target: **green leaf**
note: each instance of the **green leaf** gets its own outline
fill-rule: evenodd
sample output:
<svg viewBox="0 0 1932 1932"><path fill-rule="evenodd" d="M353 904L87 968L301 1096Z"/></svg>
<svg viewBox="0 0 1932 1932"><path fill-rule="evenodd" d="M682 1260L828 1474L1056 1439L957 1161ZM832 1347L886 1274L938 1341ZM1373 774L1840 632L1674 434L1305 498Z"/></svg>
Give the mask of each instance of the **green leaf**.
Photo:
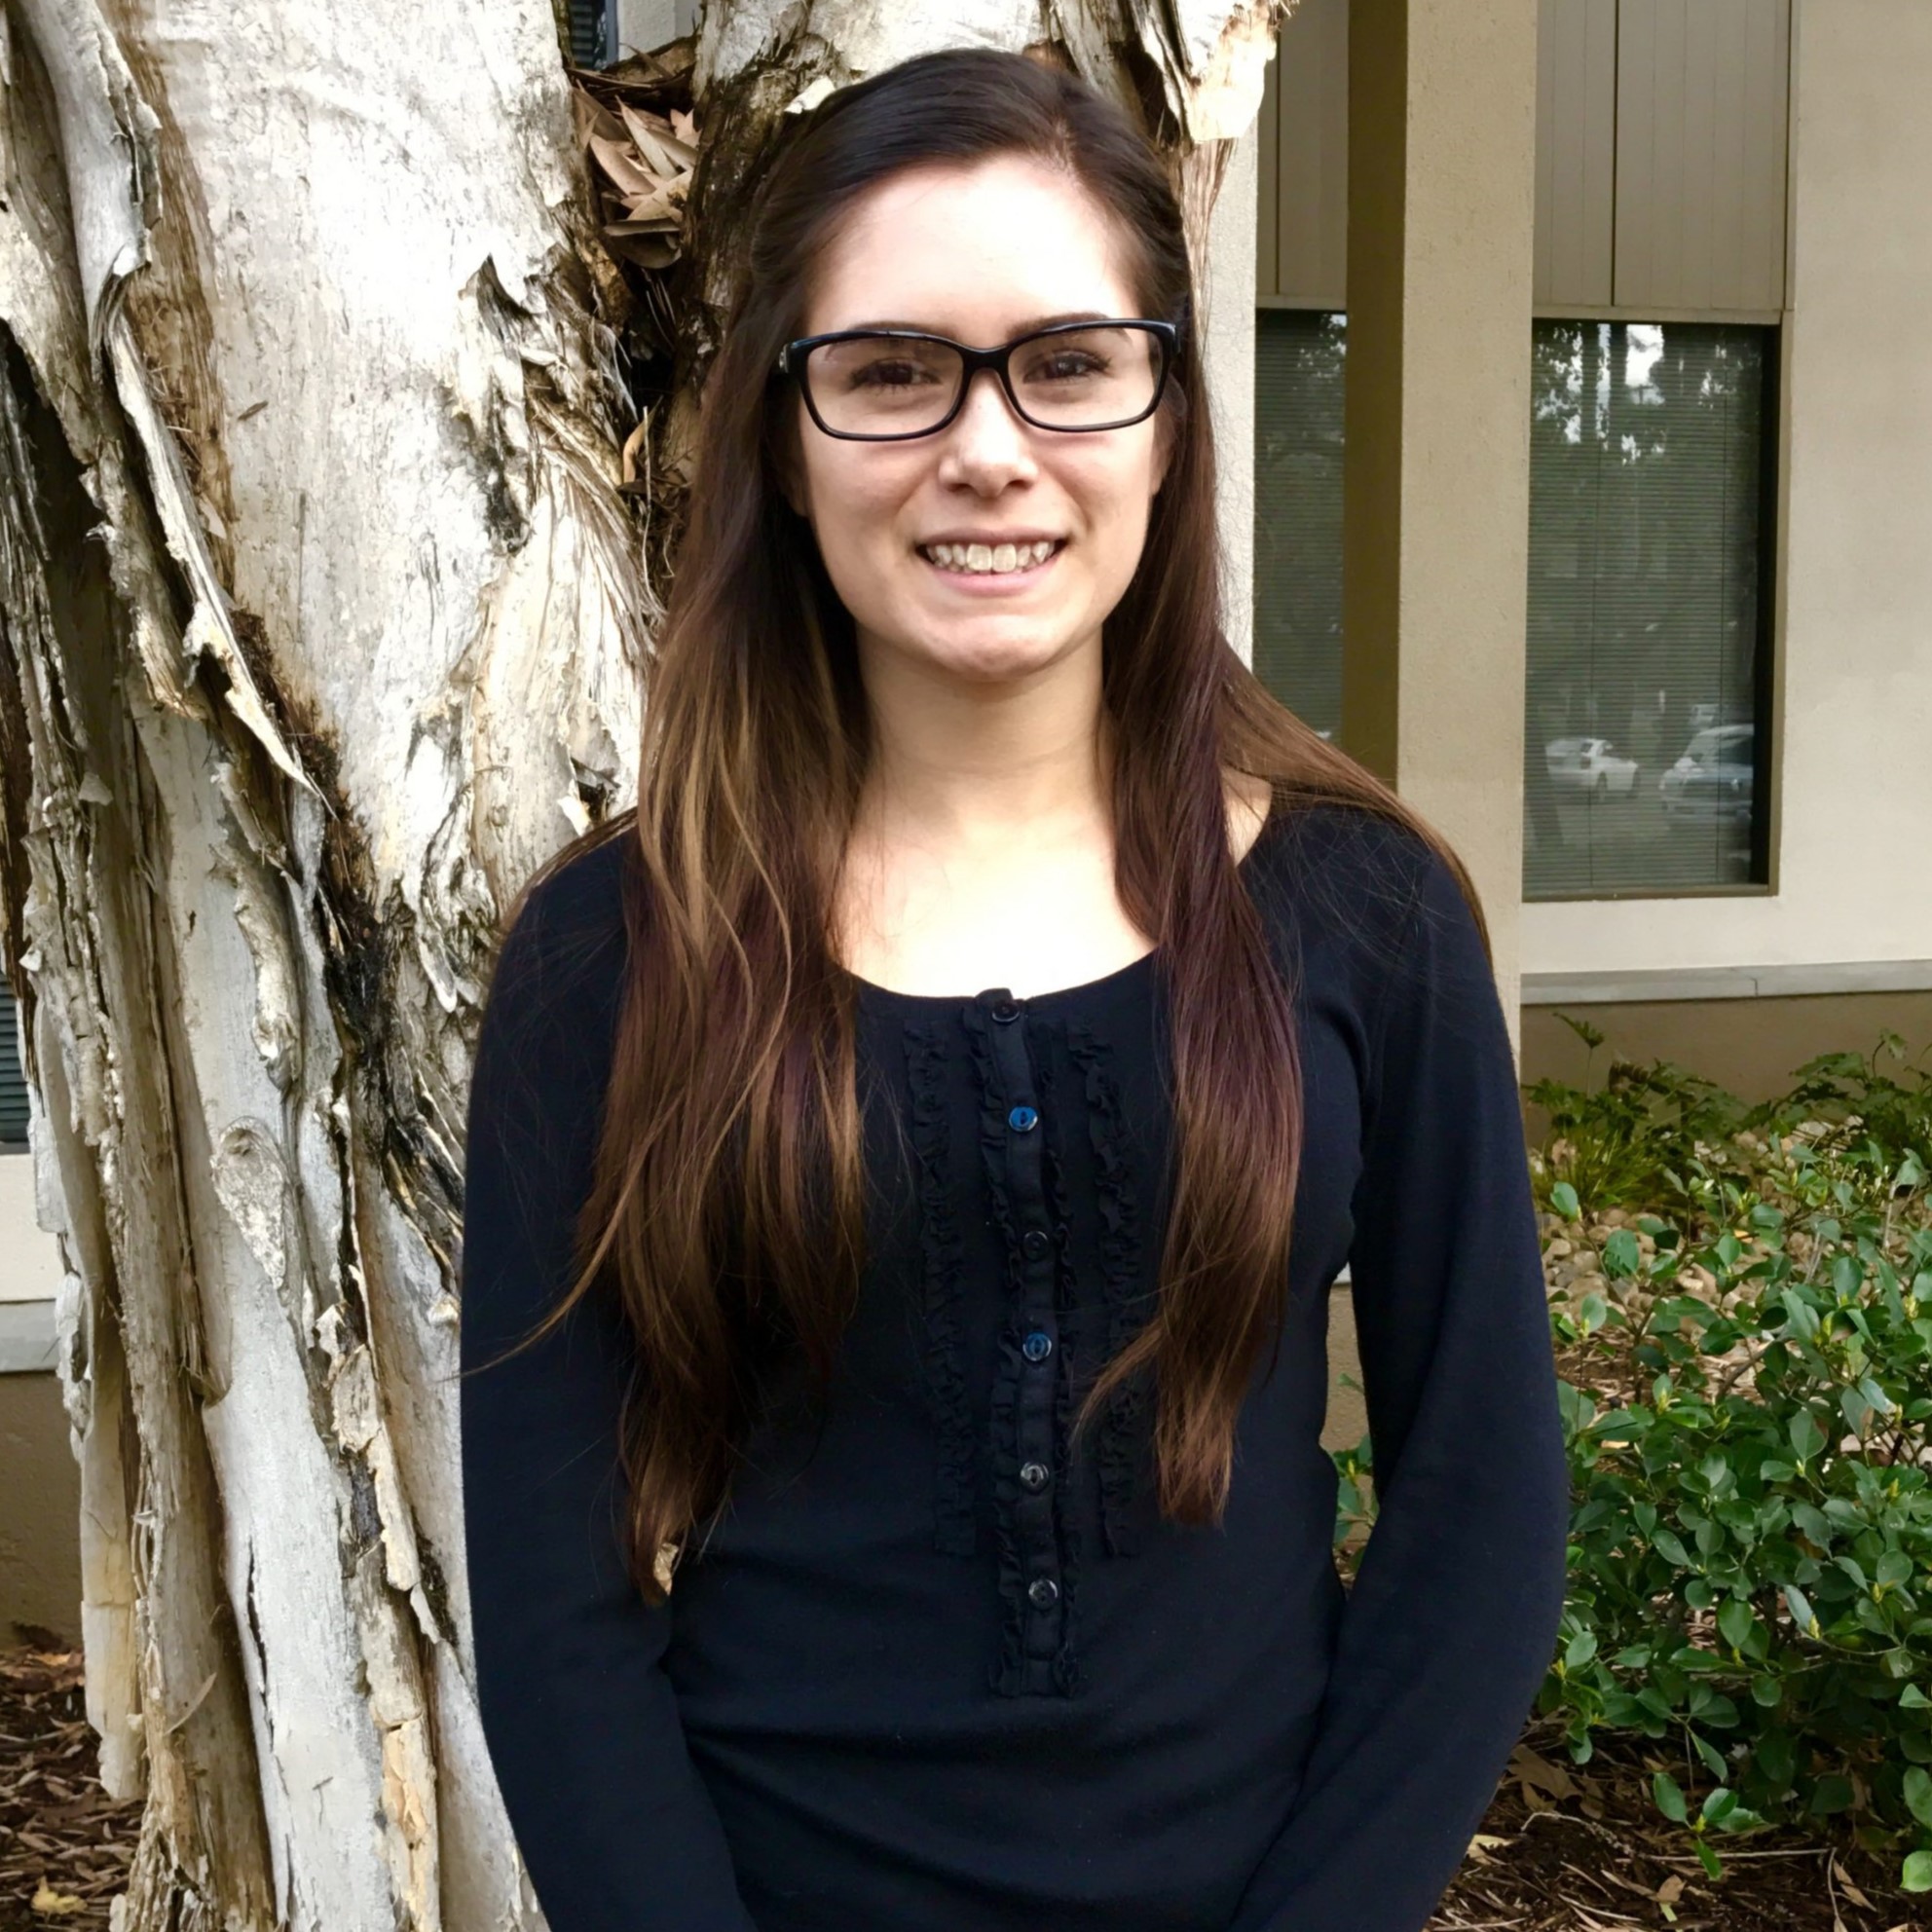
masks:
<svg viewBox="0 0 1932 1932"><path fill-rule="evenodd" d="M1916 1684L1908 1684L1901 1693L1898 1701L1901 1708L1912 1709L1932 1708L1932 1697L1928 1697L1924 1690Z"/></svg>
<svg viewBox="0 0 1932 1932"><path fill-rule="evenodd" d="M1706 1740L1693 1730L1688 1733L1698 1756L1711 1774L1721 1781L1728 1774L1728 1766L1724 1757Z"/></svg>
<svg viewBox="0 0 1932 1932"><path fill-rule="evenodd" d="M1700 1862L1711 1878L1720 1879L1723 1875L1722 1863L1717 1853L1702 1837L1693 1839L1693 1847Z"/></svg>
<svg viewBox="0 0 1932 1932"><path fill-rule="evenodd" d="M1878 1559L1876 1570L1876 1581L1888 1587L1894 1587L1909 1582L1913 1574L1913 1562L1903 1550L1887 1549Z"/></svg>
<svg viewBox="0 0 1932 1932"><path fill-rule="evenodd" d="M1783 1591L1787 1606L1799 1630L1802 1633L1815 1636L1819 1627L1815 1614L1805 1595L1794 1585L1786 1584Z"/></svg>
<svg viewBox="0 0 1932 1932"><path fill-rule="evenodd" d="M1709 1794L1703 1802L1700 1815L1708 1824L1719 1824L1736 1808L1737 1801L1734 1793L1721 1786Z"/></svg>
<svg viewBox="0 0 1932 1932"><path fill-rule="evenodd" d="M1598 1639L1594 1631L1585 1629L1572 1638L1565 1650L1564 1661L1567 1669L1576 1670L1587 1664L1597 1654Z"/></svg>
<svg viewBox="0 0 1932 1932"><path fill-rule="evenodd" d="M1719 1607L1716 1619L1720 1630L1726 1641L1741 1653L1749 1639L1755 1620L1750 1604L1732 1597Z"/></svg>
<svg viewBox="0 0 1932 1932"><path fill-rule="evenodd" d="M1580 1207L1576 1188L1568 1181L1559 1181L1551 1189L1551 1204L1553 1208L1567 1219L1574 1220L1580 1218Z"/></svg>
<svg viewBox="0 0 1932 1932"><path fill-rule="evenodd" d="M1793 1449L1801 1463L1809 1461L1825 1444L1825 1438L1808 1410L1800 1410L1791 1420L1788 1430Z"/></svg>
<svg viewBox="0 0 1932 1932"><path fill-rule="evenodd" d="M1913 1853L1905 1860L1900 1881L1902 1890L1914 1893L1932 1891L1932 1850L1919 1850Z"/></svg>
<svg viewBox="0 0 1932 1932"><path fill-rule="evenodd" d="M1932 1775L1919 1765L1913 1765L1906 1771L1904 1779L1904 1794L1906 1802L1914 1818L1922 1825L1932 1829Z"/></svg>
<svg viewBox="0 0 1932 1932"><path fill-rule="evenodd" d="M1667 1561L1680 1568L1689 1569L1693 1568L1693 1562L1683 1542L1677 1536L1667 1529L1660 1527L1652 1535L1653 1545Z"/></svg>
<svg viewBox="0 0 1932 1932"><path fill-rule="evenodd" d="M1658 1808L1667 1819L1682 1824L1688 1821L1688 1805L1682 1789L1668 1773L1660 1771L1653 1774L1653 1797Z"/></svg>
<svg viewBox="0 0 1932 1932"><path fill-rule="evenodd" d="M1810 1815L1819 1816L1831 1815L1849 1809L1854 1802L1855 1794L1849 1780L1839 1774L1828 1774L1818 1779L1809 1807Z"/></svg>
<svg viewBox="0 0 1932 1932"><path fill-rule="evenodd" d="M1627 1228L1619 1228L1612 1233L1605 1244L1603 1251L1604 1272L1614 1280L1636 1276L1641 1266L1642 1254L1635 1233Z"/></svg>

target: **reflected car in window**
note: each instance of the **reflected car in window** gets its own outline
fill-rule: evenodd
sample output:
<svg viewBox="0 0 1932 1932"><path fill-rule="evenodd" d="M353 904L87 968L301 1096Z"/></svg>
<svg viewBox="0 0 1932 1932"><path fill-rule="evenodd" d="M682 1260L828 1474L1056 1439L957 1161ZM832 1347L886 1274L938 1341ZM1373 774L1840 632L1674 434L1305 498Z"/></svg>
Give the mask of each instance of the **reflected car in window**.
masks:
<svg viewBox="0 0 1932 1932"><path fill-rule="evenodd" d="M1706 822L1748 819L1752 808L1755 727L1749 723L1722 724L1696 731L1684 753L1658 780L1659 797L1665 819L1678 822Z"/></svg>
<svg viewBox="0 0 1932 1932"><path fill-rule="evenodd" d="M1593 793L1600 796L1610 793L1630 793L1634 788L1639 767L1638 761L1622 756L1609 739L1591 736L1551 739L1544 747L1545 765L1552 786Z"/></svg>

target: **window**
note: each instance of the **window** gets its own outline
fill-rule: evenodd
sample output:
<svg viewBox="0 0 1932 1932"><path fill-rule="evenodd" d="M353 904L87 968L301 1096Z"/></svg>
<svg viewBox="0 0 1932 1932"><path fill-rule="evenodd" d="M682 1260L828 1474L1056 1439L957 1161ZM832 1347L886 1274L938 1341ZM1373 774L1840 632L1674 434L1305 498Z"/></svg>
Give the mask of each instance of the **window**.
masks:
<svg viewBox="0 0 1932 1932"><path fill-rule="evenodd" d="M609 65L616 58L616 0L569 0L568 17L572 58L579 67L594 68Z"/></svg>
<svg viewBox="0 0 1932 1932"><path fill-rule="evenodd" d="M1272 692L1313 727L1333 740L1340 737L1342 695L1342 499L1345 316L1336 313L1264 308L1256 316L1255 473L1253 669Z"/></svg>
<svg viewBox="0 0 1932 1932"><path fill-rule="evenodd" d="M0 1153L23 1149L27 1143L28 1103L26 1085L20 1059L16 1000L11 985L0 977Z"/></svg>
<svg viewBox="0 0 1932 1932"><path fill-rule="evenodd" d="M1723 324L1538 320L1534 334L1525 764L1525 895L1528 899L1670 891L1762 881L1765 876L1766 563L1770 538L1767 406L1774 390L1775 331Z"/></svg>

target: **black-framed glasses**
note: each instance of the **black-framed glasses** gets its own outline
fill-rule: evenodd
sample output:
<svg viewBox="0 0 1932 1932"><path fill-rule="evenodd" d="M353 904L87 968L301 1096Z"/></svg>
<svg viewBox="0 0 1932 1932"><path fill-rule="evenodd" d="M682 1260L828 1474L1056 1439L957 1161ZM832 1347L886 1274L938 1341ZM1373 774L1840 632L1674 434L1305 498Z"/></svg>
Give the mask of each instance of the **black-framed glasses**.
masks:
<svg viewBox="0 0 1932 1932"><path fill-rule="evenodd" d="M851 440L902 440L935 433L949 425L963 405L971 381L982 369L993 369L1016 415L1035 427L1065 432L1088 432L1129 427L1152 415L1161 400L1177 347L1176 323L1135 317L1053 324L995 348L978 349L936 334L910 330L847 330L795 339L784 346L777 370L797 381L813 423L828 435Z"/></svg>

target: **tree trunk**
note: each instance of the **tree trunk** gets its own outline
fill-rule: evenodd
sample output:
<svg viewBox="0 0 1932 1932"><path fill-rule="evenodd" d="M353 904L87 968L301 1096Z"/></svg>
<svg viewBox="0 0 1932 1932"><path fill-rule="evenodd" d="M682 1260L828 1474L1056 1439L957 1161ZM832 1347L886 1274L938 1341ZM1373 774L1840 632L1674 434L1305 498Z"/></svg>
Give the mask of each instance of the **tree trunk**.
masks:
<svg viewBox="0 0 1932 1932"><path fill-rule="evenodd" d="M146 1800L121 1931L481 1932L539 1925L489 1768L471 1688L455 1428L462 1133L470 1049L502 908L550 850L635 794L638 658L662 591L692 418L748 164L800 93L959 39L1041 48L1133 103L1173 157L1201 236L1228 137L1252 118L1279 0L1134 0L1020 9L713 0L691 77L699 159L669 268L613 265L548 7L539 0L430 0L402 18L366 0L277 7L176 0L16 0L0 22L0 905L28 1050L39 1214L64 1255L60 1362L81 1478L88 1700L109 1790ZM649 320L674 371L644 426L618 350Z"/></svg>

